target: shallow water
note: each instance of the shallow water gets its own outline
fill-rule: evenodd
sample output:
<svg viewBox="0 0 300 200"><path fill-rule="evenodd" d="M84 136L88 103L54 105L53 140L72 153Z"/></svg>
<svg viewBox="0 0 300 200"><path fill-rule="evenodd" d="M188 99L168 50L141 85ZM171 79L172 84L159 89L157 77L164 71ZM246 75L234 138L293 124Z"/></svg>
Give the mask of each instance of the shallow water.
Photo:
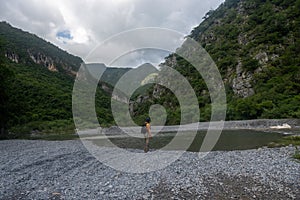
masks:
<svg viewBox="0 0 300 200"><path fill-rule="evenodd" d="M283 137L283 135L278 133L265 132L249 130L223 130L221 135L219 139L213 149L213 151L222 150L228 151L233 150L238 150L253 149L265 146L269 143L277 140ZM143 149L145 142L143 138L127 137L118 137L110 138L111 142L121 148ZM160 149L170 143L170 142L174 137L177 133L157 133L150 141L150 149ZM186 150L196 152L200 151L200 148L203 142L204 137L207 134L206 131L199 131L191 144L188 148L184 147L180 144L168 149L171 150ZM179 136L179 140L183 143L188 140L192 140L192 135L188 132L187 132ZM92 141L99 146L111 146L105 140L101 139L97 139Z"/></svg>

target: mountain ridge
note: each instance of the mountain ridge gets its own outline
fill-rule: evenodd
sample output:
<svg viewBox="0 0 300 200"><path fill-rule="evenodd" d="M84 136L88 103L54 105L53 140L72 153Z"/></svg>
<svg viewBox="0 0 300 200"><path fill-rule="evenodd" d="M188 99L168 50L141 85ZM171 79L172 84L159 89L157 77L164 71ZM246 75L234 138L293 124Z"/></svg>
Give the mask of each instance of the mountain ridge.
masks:
<svg viewBox="0 0 300 200"><path fill-rule="evenodd" d="M5 42L2 43L1 48L5 52L5 56L14 62L19 63L30 63L31 61L36 64L40 64L46 67L51 71L59 71L68 73L70 75L75 76L78 69L83 61L80 57L71 55L66 51L59 48L51 43L44 40L40 38L34 34L15 28L6 22L0 22L0 37L5 38Z"/></svg>
<svg viewBox="0 0 300 200"><path fill-rule="evenodd" d="M225 86L227 97L227 120L239 120L263 118L300 118L300 12L300 0L275 0L269 1L247 0L227 0L216 9L208 12L205 16L203 22L192 30L190 36L200 44L212 57L219 69ZM72 89L76 73L82 63L82 59L68 53L30 33L14 28L6 22L0 22L0 108L1 112L0 121L2 136L5 128L16 132L29 133L33 130L58 129L68 125L70 130L74 128L72 117ZM138 91L144 95L135 94L129 98L131 115L140 124L148 114L149 108L154 104L160 104L164 106L168 114L167 124L180 124L180 104L170 90L158 85L148 86ZM175 54L170 54L163 64L175 69L187 79L196 92L201 113L200 121L209 121L211 116L211 102L209 93L204 80L186 60ZM105 84L100 83L96 95L96 110L100 124L108 126L114 124L110 106L112 88L129 69L113 69L107 68ZM148 78L141 81L147 82ZM153 75L152 79L158 77Z"/></svg>
<svg viewBox="0 0 300 200"><path fill-rule="evenodd" d="M13 27L5 22L0 22L0 104L0 123L1 133L0 138L7 138L22 137L29 134L37 132L55 133L66 132L74 133L74 125L72 111L72 94L75 77L78 70L83 62L81 58L72 55L35 35ZM99 122L104 126L112 124L113 120L110 109L110 95L99 86L96 92L96 108ZM105 115L100 115L100 113L105 113Z"/></svg>
<svg viewBox="0 0 300 200"><path fill-rule="evenodd" d="M227 0L215 10L210 10L204 17L204 21L198 26L194 28L189 36L200 44L209 54L215 62L220 72L225 86L227 97L227 120L239 120L263 118L300 118L300 48L299 50L300 42L300 0L275 0L269 1L247 0ZM163 64L175 69L187 78L197 95L201 113L200 118L203 121L209 121L211 114L211 105L210 96L208 90L204 81L194 68L186 60L175 54L171 54L165 60ZM174 96L164 88L159 86L155 86L156 90L152 92L150 101L163 105L171 111L171 116L167 123L172 124L178 124L180 121L180 107ZM138 110L133 114L137 116L143 115L143 112ZM143 106L141 103L138 107Z"/></svg>
<svg viewBox="0 0 300 200"><path fill-rule="evenodd" d="M103 126L109 126L114 124L114 120L110 109L111 99L124 103L128 103L130 98L125 95L120 91L113 93L115 85L124 74L128 72L132 68L124 68L108 67L102 63L96 63L84 64L82 59L77 56L74 56L52 44L42 39L35 35L12 26L6 22L0 22L0 112L0 127L1 131L0 138L11 138L20 137L41 132L50 133L70 132L73 133L75 128L73 120L72 109L72 98L73 86L78 70L83 64L89 66L89 78L96 79L102 74L96 91L95 98L96 111L99 123ZM132 70L136 72L143 72L142 67ZM83 126L89 126L89 123Z"/></svg>

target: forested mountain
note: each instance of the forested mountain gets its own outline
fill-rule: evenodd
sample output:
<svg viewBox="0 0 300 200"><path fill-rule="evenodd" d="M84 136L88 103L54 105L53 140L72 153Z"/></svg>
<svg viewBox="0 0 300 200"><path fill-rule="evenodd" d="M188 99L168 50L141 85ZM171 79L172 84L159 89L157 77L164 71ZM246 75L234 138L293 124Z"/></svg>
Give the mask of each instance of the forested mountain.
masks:
<svg viewBox="0 0 300 200"><path fill-rule="evenodd" d="M190 36L206 49L218 67L225 85L227 97L227 120L240 119L271 118L300 118L300 0L226 0L218 9L209 11L204 17L203 22L192 30ZM0 119L1 137L8 134L10 138L17 136L13 133L29 133L33 131L50 130L56 132L60 130L74 130L72 111L72 92L75 75L82 62L81 58L71 55L48 42L34 35L15 28L4 22L0 22ZM180 109L179 102L169 89L156 85L146 85L139 89L131 98L130 111L135 120L140 123L148 113L150 106L154 104L162 104L168 113L167 124L178 124L180 120ZM205 121L210 120L211 104L209 92L203 79L187 61L175 54L170 54L163 63L173 68L185 76L195 91L198 99L200 110L200 120ZM101 125L110 125L114 123L110 107L112 87L128 69L115 69L107 68L96 92L96 111ZM158 73L153 69L154 74ZM132 98L137 98L133 102Z"/></svg>
<svg viewBox="0 0 300 200"><path fill-rule="evenodd" d="M81 58L71 55L66 52L34 35L15 28L4 22L0 22L0 107L1 111L0 116L2 137L8 129L10 133L9 137L15 137L14 133L29 133L33 131L48 130L58 131L61 130L69 130L74 131L73 117L72 112L72 92L75 75L82 62ZM109 102L111 97L99 87L96 94L97 98L97 104L96 109L99 115L105 113L99 120L102 124L111 124L113 120L111 115Z"/></svg>
<svg viewBox="0 0 300 200"><path fill-rule="evenodd" d="M214 60L220 71L226 88L227 98L227 120L240 119L273 118L300 118L300 0L226 0L218 9L209 11L204 17L204 21L192 30L190 37L201 44ZM210 119L210 97L205 83L199 73L186 61L174 53L166 58L165 64L174 68L187 78L194 89L198 97L199 105L201 112L200 116L202 121L206 121ZM172 93L163 87L156 86L153 92L149 91L151 97L148 102L144 102L137 107L132 115L138 116L143 115L144 107L154 103L162 103L169 111L170 116L167 123L172 124L180 122L180 110L179 105ZM161 96L156 96L158 92Z"/></svg>
<svg viewBox="0 0 300 200"><path fill-rule="evenodd" d="M37 36L33 34L29 33L13 27L5 22L0 22L0 27L1 47L2 55L9 59L15 63L26 64L37 64L42 65L52 71L64 72L69 74L74 75L79 68L81 63L83 62L81 58L71 55L65 51L62 50L50 43L43 40Z"/></svg>
<svg viewBox="0 0 300 200"><path fill-rule="evenodd" d="M123 68L107 67L102 77L101 78L102 81L106 83L109 83L111 85L115 85L122 76L123 75L131 69L132 68Z"/></svg>
<svg viewBox="0 0 300 200"><path fill-rule="evenodd" d="M81 58L72 55L35 35L13 27L5 22L0 22L0 123L1 133L0 138L12 138L21 136L31 133L39 133L44 132L48 133L67 132L65 131L74 132L74 126L72 110L72 94L75 77L80 66L83 62ZM99 123L103 126L108 126L114 124L110 106L111 98L120 102L128 101L129 97L124 97L122 92L112 97L113 87L122 76L132 68L114 68L108 67L101 63L89 64L90 79L97 78L92 76L97 71L103 71L95 96L96 111ZM144 65L134 70L135 74L143 72ZM143 88L141 92L146 91Z"/></svg>

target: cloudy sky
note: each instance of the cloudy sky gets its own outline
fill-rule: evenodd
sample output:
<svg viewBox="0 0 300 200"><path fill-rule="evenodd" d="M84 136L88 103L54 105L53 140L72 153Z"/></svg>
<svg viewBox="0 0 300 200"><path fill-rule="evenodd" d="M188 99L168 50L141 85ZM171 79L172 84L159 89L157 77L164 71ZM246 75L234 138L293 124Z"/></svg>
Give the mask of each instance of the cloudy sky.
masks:
<svg viewBox="0 0 300 200"><path fill-rule="evenodd" d="M217 8L224 0L114 0L112 1L102 0L5 0L0 0L0 21L6 21L12 25L35 34L53 43L63 49L75 55L77 55L87 62L89 62L88 55L104 41L116 34L133 29L147 27L158 27L178 31L186 35L189 34L193 27L198 25L207 11ZM143 62L150 62L157 63L161 61L164 55L161 51L155 52L151 49L149 52L145 51L135 52L126 59L122 58L124 65L137 65ZM178 44L174 43L174 50L175 50ZM118 48L118 44L114 44L114 48ZM118 65L122 65L121 61Z"/></svg>

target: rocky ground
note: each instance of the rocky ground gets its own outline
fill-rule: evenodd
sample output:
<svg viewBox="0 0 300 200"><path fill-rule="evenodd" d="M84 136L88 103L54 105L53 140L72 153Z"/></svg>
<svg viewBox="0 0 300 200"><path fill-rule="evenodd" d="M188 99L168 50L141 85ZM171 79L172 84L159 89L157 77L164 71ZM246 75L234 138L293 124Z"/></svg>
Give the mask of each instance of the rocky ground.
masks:
<svg viewBox="0 0 300 200"><path fill-rule="evenodd" d="M197 153L186 152L179 159L163 169L147 173L128 173L115 170L101 163L90 154L80 140L66 141L45 141L12 140L8 141L0 141L0 199L273 199L300 199L300 163L290 157L295 151L294 147L289 147L270 149L264 148L256 150L221 152L212 152L200 160Z"/></svg>

